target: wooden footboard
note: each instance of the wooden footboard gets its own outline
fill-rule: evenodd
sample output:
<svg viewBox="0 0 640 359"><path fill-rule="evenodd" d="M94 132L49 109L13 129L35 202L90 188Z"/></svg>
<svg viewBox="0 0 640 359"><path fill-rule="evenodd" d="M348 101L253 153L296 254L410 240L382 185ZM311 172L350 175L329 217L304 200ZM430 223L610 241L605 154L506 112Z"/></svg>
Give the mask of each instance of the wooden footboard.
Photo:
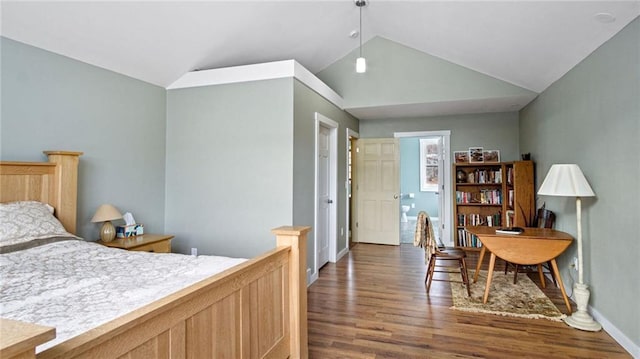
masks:
<svg viewBox="0 0 640 359"><path fill-rule="evenodd" d="M281 227L273 230L277 238L277 248L110 322L59 344L38 354L37 358L265 358L308 358L307 343L306 251L308 227ZM55 208L57 216L69 232L75 233L76 222L77 174L79 152L59 151L46 151L50 162L0 162L0 202L35 200L51 204ZM25 330L15 328L31 328L35 326L16 326L0 319L0 358L32 358L35 346L49 339L53 332L48 327L42 335L40 328ZM5 335L9 330L13 336Z"/></svg>
<svg viewBox="0 0 640 359"><path fill-rule="evenodd" d="M277 237L277 248L217 275L198 283L122 317L55 346L37 355L39 358L307 358L306 281L306 237L309 227L281 227L273 230Z"/></svg>

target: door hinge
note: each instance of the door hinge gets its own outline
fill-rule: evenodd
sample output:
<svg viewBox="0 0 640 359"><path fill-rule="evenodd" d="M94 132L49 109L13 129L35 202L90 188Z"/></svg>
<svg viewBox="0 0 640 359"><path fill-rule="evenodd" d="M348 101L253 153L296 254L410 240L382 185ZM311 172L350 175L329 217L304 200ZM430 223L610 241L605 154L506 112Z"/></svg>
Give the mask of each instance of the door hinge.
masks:
<svg viewBox="0 0 640 359"><path fill-rule="evenodd" d="M360 227L359 226L357 221L355 224L356 228Z"/></svg>

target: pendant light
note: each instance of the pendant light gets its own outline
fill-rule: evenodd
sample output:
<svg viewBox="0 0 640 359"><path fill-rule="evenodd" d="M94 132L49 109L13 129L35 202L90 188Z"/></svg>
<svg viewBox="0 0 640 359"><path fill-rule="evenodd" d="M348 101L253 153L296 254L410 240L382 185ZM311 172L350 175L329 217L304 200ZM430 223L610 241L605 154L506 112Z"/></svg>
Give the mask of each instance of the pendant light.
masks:
<svg viewBox="0 0 640 359"><path fill-rule="evenodd" d="M362 7L367 6L367 0L354 0L357 7L359 7L359 33L360 43L359 52L359 56L356 61L356 73L366 73L366 59L362 55Z"/></svg>

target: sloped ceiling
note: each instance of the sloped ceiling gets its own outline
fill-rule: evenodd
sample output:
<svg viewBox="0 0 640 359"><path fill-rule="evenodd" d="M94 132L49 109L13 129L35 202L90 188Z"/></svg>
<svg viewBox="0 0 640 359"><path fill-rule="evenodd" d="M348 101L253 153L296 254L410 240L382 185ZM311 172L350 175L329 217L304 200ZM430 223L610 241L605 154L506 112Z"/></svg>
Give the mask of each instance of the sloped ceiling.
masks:
<svg viewBox="0 0 640 359"><path fill-rule="evenodd" d="M536 97L537 93L427 54L383 38L377 37L363 45L363 53L367 56L368 70L365 74L354 73L353 68L358 51L344 57L316 75L344 98L343 108L359 119L380 119L433 116L459 114L518 111Z"/></svg>
<svg viewBox="0 0 640 359"><path fill-rule="evenodd" d="M164 87L169 85L189 71L290 59L294 59L315 74L359 47L359 39L348 36L358 25L358 9L352 0L286 1L199 1L195 2L165 1L119 2L1 1L1 35L22 42ZM379 36L534 92L541 92L640 14L640 1L392 1L372 0L363 10L363 38L365 42ZM598 13L610 13L612 17L604 17Z"/></svg>

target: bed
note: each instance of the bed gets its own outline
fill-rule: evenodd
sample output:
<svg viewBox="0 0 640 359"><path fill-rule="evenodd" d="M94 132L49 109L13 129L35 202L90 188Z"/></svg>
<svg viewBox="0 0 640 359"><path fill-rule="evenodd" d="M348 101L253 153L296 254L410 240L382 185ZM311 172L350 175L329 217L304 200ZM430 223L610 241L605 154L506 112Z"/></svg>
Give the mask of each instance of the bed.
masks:
<svg viewBox="0 0 640 359"><path fill-rule="evenodd" d="M306 289L306 237L309 227L284 226L272 230L277 242L276 248L195 283L96 327L85 331L35 354L35 347L52 338L53 329L33 323L16 322L5 318L0 319L0 358L283 358L307 358ZM46 151L49 161L40 163L24 162L0 162L0 202L37 201L51 205L57 217L67 231L73 234L76 228L77 172L80 152Z"/></svg>

